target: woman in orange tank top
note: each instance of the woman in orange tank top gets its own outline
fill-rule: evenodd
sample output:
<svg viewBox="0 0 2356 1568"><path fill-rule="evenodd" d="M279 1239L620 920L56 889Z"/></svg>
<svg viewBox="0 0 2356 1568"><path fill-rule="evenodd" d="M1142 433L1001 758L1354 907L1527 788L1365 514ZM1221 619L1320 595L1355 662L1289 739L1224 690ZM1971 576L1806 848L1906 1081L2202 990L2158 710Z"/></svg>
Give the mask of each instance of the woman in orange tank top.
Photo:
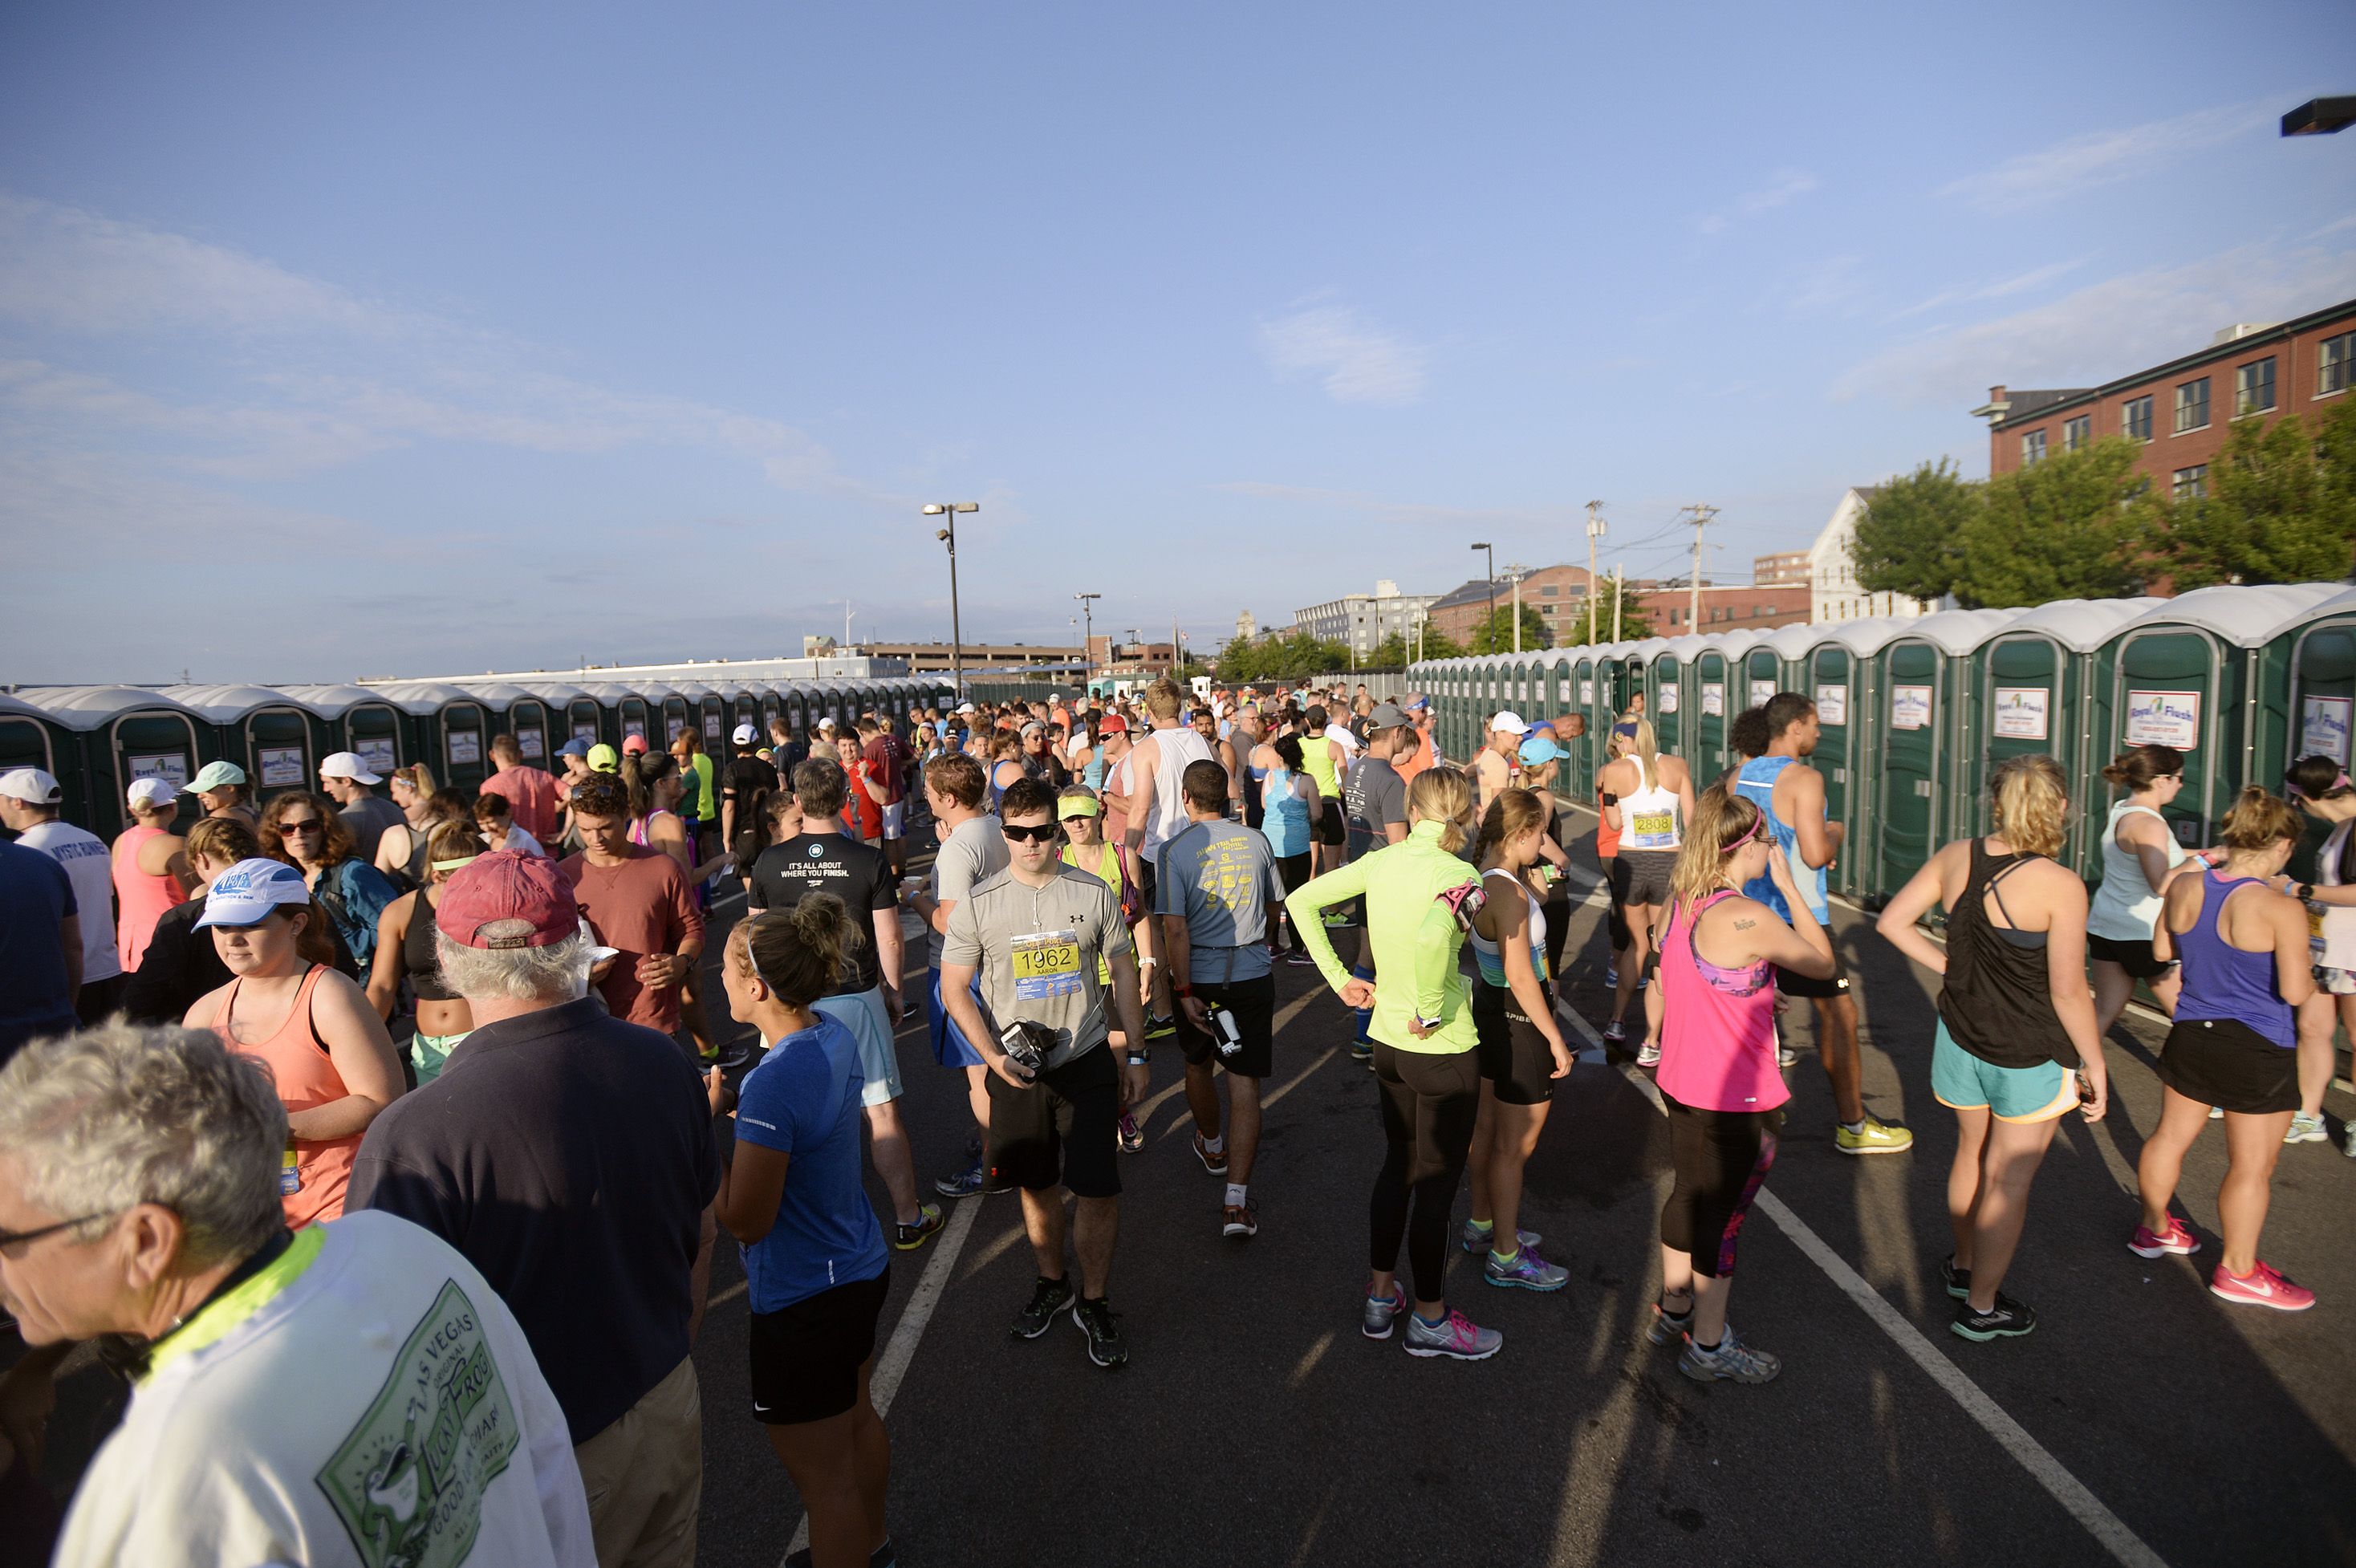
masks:
<svg viewBox="0 0 2356 1568"><path fill-rule="evenodd" d="M112 875L119 908L117 925L118 957L126 974L136 972L158 921L166 910L184 901L194 878L186 857L183 840L173 831L178 806L168 780L145 779L134 781L127 793L127 807L134 822L112 845Z"/></svg>
<svg viewBox="0 0 2356 1568"><path fill-rule="evenodd" d="M230 1048L258 1058L269 1067L289 1116L289 1143L281 1174L281 1193L287 1224L294 1229L340 1216L353 1160L367 1125L403 1090L403 1078L388 1033L359 985L331 968L325 948L325 916L311 901L299 872L275 861L248 860L216 877L198 924L210 928L219 956L235 979L196 1001L185 1017L187 1026L212 1029Z"/></svg>

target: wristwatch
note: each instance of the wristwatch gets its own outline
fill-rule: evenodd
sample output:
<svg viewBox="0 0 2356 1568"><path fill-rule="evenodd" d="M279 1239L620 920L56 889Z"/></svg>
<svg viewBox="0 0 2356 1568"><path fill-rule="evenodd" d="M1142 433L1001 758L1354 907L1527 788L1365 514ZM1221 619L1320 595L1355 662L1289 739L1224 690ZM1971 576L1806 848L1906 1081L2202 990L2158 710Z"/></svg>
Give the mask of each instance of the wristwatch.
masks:
<svg viewBox="0 0 2356 1568"><path fill-rule="evenodd" d="M2309 883L2300 883L2297 885L2297 896L2303 901L2311 900L2315 891L2314 884Z"/></svg>
<svg viewBox="0 0 2356 1568"><path fill-rule="evenodd" d="M1146 1053L1131 1051L1127 1054L1127 1065L1133 1067L1144 1067L1150 1065L1150 1058Z"/></svg>

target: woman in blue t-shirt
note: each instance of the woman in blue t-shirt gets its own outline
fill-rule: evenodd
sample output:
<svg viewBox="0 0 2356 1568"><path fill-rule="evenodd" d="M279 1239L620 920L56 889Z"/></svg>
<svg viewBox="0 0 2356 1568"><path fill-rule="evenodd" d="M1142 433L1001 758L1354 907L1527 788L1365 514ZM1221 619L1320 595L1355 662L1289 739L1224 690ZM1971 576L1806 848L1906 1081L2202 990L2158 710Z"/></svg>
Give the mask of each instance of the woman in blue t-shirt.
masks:
<svg viewBox="0 0 2356 1568"><path fill-rule="evenodd" d="M733 1096L716 1068L706 1078L715 1115L734 1105L735 1140L714 1206L719 1221L741 1244L749 1297L753 1414L764 1423L809 1512L813 1564L864 1564L873 1553L890 1561L884 1514L891 1448L868 1389L878 1321L888 1289L888 1251L862 1179L862 1075L857 1040L847 1027L810 1005L834 984L859 934L841 898L813 892L791 910L759 913L737 924L728 940L722 972L732 1015L774 1044Z"/></svg>

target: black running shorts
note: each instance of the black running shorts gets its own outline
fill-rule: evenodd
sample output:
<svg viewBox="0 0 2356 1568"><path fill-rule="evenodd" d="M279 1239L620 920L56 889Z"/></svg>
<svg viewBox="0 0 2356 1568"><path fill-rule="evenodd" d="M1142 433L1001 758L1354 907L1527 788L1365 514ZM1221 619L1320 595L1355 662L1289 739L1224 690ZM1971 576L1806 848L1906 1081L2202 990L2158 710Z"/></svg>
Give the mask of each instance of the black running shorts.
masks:
<svg viewBox="0 0 2356 1568"><path fill-rule="evenodd" d="M754 1313L750 1319L751 1390L755 1419L766 1424L798 1424L838 1416L852 1409L858 1399L860 1369L873 1354L878 1320L889 1289L889 1263L873 1278L838 1285L770 1313Z"/></svg>
<svg viewBox="0 0 2356 1568"><path fill-rule="evenodd" d="M1063 1185L1081 1198L1119 1197L1121 1187L1116 1163L1119 1096L1118 1070L1110 1045L1101 1044L1044 1074L1027 1088L1016 1088L993 1069L986 1079L991 1106L988 1144L991 1176L1035 1192Z"/></svg>

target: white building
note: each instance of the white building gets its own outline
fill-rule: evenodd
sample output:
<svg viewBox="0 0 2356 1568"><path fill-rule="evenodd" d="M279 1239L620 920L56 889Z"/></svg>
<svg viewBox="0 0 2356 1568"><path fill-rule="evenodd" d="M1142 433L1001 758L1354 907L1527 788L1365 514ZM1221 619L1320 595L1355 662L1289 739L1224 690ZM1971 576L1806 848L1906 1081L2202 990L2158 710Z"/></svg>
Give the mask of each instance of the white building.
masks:
<svg viewBox="0 0 2356 1568"><path fill-rule="evenodd" d="M1848 489L1808 552L1812 623L1820 624L1878 617L1913 618L1931 613L1940 607L1893 593L1865 593L1857 583L1854 553L1857 520L1868 508L1876 490L1869 487Z"/></svg>
<svg viewBox="0 0 2356 1568"><path fill-rule="evenodd" d="M1249 642L1258 635L1258 628L1256 618L1249 610L1240 611L1236 620L1235 639L1239 642Z"/></svg>
<svg viewBox="0 0 2356 1568"><path fill-rule="evenodd" d="M1354 594L1323 604L1296 610L1295 626L1319 639L1344 642L1363 659L1388 636L1397 635L1411 645L1427 609L1441 596L1401 594L1395 581L1378 579L1372 595Z"/></svg>

